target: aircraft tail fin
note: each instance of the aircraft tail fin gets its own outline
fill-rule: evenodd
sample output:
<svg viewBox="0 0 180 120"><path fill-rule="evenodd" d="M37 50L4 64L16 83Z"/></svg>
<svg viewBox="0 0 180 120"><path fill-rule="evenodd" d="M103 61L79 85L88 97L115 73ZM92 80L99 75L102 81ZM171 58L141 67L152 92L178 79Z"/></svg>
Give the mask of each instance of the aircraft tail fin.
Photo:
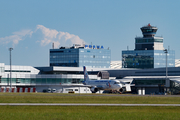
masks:
<svg viewBox="0 0 180 120"><path fill-rule="evenodd" d="M89 79L89 77L85 66L83 66L84 74L84 81L88 81Z"/></svg>

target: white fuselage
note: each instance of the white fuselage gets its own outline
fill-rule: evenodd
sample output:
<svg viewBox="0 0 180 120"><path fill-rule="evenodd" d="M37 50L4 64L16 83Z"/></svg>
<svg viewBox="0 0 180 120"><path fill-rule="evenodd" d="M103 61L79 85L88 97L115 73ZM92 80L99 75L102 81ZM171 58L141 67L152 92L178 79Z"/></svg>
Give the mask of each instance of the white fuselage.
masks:
<svg viewBox="0 0 180 120"><path fill-rule="evenodd" d="M84 82L86 83L84 84L89 85L93 87L96 87L101 90L120 90L118 89L122 88L122 86L119 82L118 80L89 80Z"/></svg>

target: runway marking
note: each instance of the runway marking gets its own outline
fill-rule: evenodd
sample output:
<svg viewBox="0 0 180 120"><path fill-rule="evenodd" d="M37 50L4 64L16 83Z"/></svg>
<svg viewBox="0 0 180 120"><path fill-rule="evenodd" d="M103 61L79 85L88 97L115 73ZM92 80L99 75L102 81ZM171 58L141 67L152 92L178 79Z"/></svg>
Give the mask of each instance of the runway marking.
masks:
<svg viewBox="0 0 180 120"><path fill-rule="evenodd" d="M180 106L180 104L86 104L76 103L78 104L74 103L0 103L0 106L8 106L6 105L11 106Z"/></svg>

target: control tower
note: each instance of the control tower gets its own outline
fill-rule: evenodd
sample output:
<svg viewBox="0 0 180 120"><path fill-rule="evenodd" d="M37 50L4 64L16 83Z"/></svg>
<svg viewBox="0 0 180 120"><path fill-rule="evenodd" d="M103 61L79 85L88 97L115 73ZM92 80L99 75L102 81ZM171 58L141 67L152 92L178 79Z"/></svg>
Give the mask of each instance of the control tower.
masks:
<svg viewBox="0 0 180 120"><path fill-rule="evenodd" d="M141 30L144 38L145 37L154 37L157 31L157 27L151 26L150 23L148 25L141 28Z"/></svg>
<svg viewBox="0 0 180 120"><path fill-rule="evenodd" d="M149 23L148 25L141 28L141 32L142 30L143 37L136 37L135 40L135 50L164 50L163 43L163 38L161 37L155 37L156 31L157 33L158 28L150 25Z"/></svg>
<svg viewBox="0 0 180 120"><path fill-rule="evenodd" d="M135 40L135 49L133 50L126 50L122 51L122 67L125 68L154 68L165 67L166 65L166 55L163 50L164 50L163 43L163 37L159 37L155 36L158 29L158 28L149 24L140 28L142 32L143 36L141 37L136 37ZM168 50L168 62L167 66L170 67L174 67L175 65L175 51L173 50Z"/></svg>

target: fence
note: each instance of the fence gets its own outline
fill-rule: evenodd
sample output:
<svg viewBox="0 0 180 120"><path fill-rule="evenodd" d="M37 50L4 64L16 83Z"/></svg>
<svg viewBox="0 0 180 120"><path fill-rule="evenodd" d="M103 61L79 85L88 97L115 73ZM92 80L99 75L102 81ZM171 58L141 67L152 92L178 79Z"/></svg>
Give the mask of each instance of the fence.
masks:
<svg viewBox="0 0 180 120"><path fill-rule="evenodd" d="M8 93L6 92L13 93L31 93L36 92L36 88L18 88L20 87L16 88L2 87L1 86L0 92L4 92Z"/></svg>

